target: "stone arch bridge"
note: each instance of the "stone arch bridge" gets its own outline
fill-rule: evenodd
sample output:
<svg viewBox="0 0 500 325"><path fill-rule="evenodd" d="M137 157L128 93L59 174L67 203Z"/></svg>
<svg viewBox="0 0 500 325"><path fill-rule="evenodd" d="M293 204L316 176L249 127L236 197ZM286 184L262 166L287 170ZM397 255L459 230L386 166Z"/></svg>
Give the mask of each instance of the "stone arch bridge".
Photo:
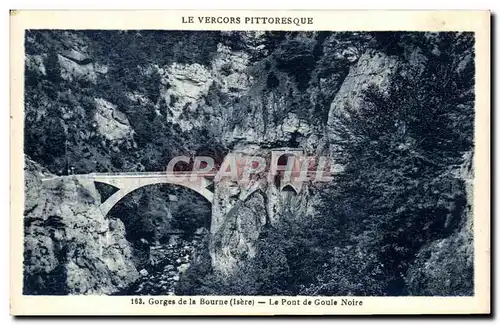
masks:
<svg viewBox="0 0 500 325"><path fill-rule="evenodd" d="M76 174L72 175L47 177L42 179L42 181L48 181L56 179L75 179L85 187L90 189L94 188L94 182L98 182L110 185L118 190L101 203L100 210L105 215L122 199L128 194L144 186L156 184L171 184L186 187L195 191L212 203L214 196L213 192L207 188L212 184L217 171L211 171L207 173L184 171L167 172L164 171L160 172L127 172L105 173ZM301 150L294 148L276 148L271 151L271 166L283 167L288 164L288 156L302 157L303 153ZM274 185L281 191L293 190L296 194L299 192L302 186L302 182L294 183L292 180L287 182L278 182ZM299 172L301 169L297 159L293 161L292 171Z"/></svg>
<svg viewBox="0 0 500 325"><path fill-rule="evenodd" d="M161 172L122 172L118 173L95 173L52 177L42 179L44 182L56 179L76 179L82 186L91 188L94 187L94 182L98 182L110 185L119 189L103 202L101 203L100 208L104 216L122 199L128 194L144 186L156 184L169 184L178 185L192 189L204 197L212 204L213 198L213 192L206 188L212 184L216 173L202 174L194 174L191 172L177 172L173 173Z"/></svg>

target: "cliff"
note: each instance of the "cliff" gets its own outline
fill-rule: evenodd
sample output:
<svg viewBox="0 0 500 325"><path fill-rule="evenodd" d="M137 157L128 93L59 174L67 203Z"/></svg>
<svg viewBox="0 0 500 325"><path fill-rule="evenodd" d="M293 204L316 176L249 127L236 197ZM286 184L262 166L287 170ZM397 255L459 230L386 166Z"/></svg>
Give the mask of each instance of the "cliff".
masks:
<svg viewBox="0 0 500 325"><path fill-rule="evenodd" d="M169 242L170 232L181 230L191 234L198 228L210 228L202 260L211 264L201 273L231 277L251 266L263 271L261 262L268 256L280 256L278 270L293 270L288 280L308 274L304 283L291 285L293 294L328 273L316 274L297 260L315 262L312 256L337 271L350 257L362 264L359 271L371 266L389 279L387 287L400 286L417 295L427 278L447 276L453 267L439 267L436 262L455 249L464 250L463 258L470 269L471 218L468 212L460 212L466 176L453 176L448 167L462 164L464 152L472 153L473 113L473 47L468 34L453 33L283 32L42 31L26 33L25 151L33 161L27 159L26 242L27 283L39 294L56 279L62 279L61 292L110 293L137 279L137 272L150 262L150 246ZM312 156L324 155L348 167L330 184L304 184L300 191L287 192L267 179L257 179L244 186L229 182L215 183L212 206L189 191L156 186L146 187L127 196L105 217L98 212L101 192L87 191L75 181L41 185L35 171L45 167L50 174L65 175L70 167L75 173L164 170L169 160L176 156L211 155L219 164L228 153L268 157L274 148L288 147ZM350 248L358 244L371 255L365 260ZM300 242L275 234L285 229L300 237ZM296 228L304 225L304 234L330 240L302 238ZM378 261L392 255L397 256L392 264ZM356 280L341 282L346 286L357 286ZM433 294L437 292L431 285L423 291ZM272 246L279 247L267 256ZM326 260L316 256L321 251Z"/></svg>
<svg viewBox="0 0 500 325"><path fill-rule="evenodd" d="M125 227L119 219L107 218L99 211L100 199L96 192L90 192L76 181L53 181L42 184L40 179L51 175L47 173L42 175L43 168L27 157L25 169L26 191L26 204L24 220L25 227L24 242L25 247L24 260L24 294L111 294L138 278L138 273L133 263L130 245L124 237Z"/></svg>

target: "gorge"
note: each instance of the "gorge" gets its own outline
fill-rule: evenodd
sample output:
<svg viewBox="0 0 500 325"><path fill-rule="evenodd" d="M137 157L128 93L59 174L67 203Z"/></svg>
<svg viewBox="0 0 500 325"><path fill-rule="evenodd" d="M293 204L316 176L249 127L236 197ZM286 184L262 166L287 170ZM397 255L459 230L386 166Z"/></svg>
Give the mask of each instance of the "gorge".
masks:
<svg viewBox="0 0 500 325"><path fill-rule="evenodd" d="M205 295L471 295L473 286L472 192L474 145L474 37L469 33L189 31L103 30L73 31L28 30L25 36L25 135L24 294ZM211 157L215 166L221 166L228 155L263 157L278 164L281 155L294 152L316 159L327 157L340 165L328 182L307 181L299 184L256 174L243 186L237 181L206 182L199 188L155 179L173 157L190 157L185 167L192 168L195 157ZM131 175L143 175L126 184L120 177L130 180Z"/></svg>

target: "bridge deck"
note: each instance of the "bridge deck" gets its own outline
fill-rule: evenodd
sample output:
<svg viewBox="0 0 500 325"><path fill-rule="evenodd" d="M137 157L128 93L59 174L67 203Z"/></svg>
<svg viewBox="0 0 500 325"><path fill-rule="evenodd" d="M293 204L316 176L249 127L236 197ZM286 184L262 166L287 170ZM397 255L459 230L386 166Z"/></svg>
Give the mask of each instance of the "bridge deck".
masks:
<svg viewBox="0 0 500 325"><path fill-rule="evenodd" d="M196 175L197 177L212 178L216 176L216 172L202 173L182 171L180 172L124 172L110 173L112 172L104 173L75 174L69 175L56 176L42 178L42 181L50 180L54 179L75 178L96 180L99 179L107 179L114 178L112 179L123 178L155 178L170 177L189 176Z"/></svg>

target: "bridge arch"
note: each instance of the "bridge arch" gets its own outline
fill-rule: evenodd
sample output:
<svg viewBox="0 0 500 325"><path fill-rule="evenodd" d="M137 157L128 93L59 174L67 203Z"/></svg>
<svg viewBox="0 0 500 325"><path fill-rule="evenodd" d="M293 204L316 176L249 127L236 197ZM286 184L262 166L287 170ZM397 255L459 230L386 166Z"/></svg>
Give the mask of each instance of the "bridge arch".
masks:
<svg viewBox="0 0 500 325"><path fill-rule="evenodd" d="M152 173L143 172L139 173L96 173L80 175L72 175L71 178L76 178L80 184L90 189L95 189L95 182L106 184L119 189L101 203L100 208L103 214L107 215L112 208L122 199L128 194L138 189L149 185L164 184L170 184L188 188L198 193L211 203L213 202L213 193L208 188L212 183L213 175L198 175L193 179L190 178L191 175L183 173L170 174L166 173Z"/></svg>
<svg viewBox="0 0 500 325"><path fill-rule="evenodd" d="M148 272L156 270L154 266L163 258L169 259L169 263L173 263L179 256L187 254L184 247L188 245L191 253L210 231L212 218L212 204L197 192L187 187L168 183L158 183L140 187L124 196L107 214L111 224L115 219L124 231L125 238L130 244L134 264L138 270L145 268Z"/></svg>
<svg viewBox="0 0 500 325"><path fill-rule="evenodd" d="M213 202L213 193L206 188L212 182L206 178L201 178L195 182L191 182L188 180L182 181L172 177L152 177L150 178L125 178L121 179L113 178L103 178L95 179L92 181L103 183L117 188L119 189L103 202L101 202L100 209L103 214L107 215L114 206L126 196L134 191L146 186L161 184L170 184L185 187L195 191L211 203Z"/></svg>
<svg viewBox="0 0 500 325"><path fill-rule="evenodd" d="M156 230L162 233L161 226L157 221L162 222L168 220L168 227L169 234L180 234L185 231L187 235L193 233L199 228L204 228L209 231L211 224L211 218L212 202L208 201L205 197L192 189L184 186L168 183L157 183L143 186L129 192L110 209L108 215L121 219L127 229L132 225L131 235L139 233L147 232L142 225L147 219L151 219ZM165 213L164 207L161 202L167 203L169 212ZM194 228L188 225L197 224ZM141 236L148 240L147 235Z"/></svg>
<svg viewBox="0 0 500 325"><path fill-rule="evenodd" d="M297 195L298 191L299 192L297 188L292 184L288 184L284 186L283 186L280 191L283 192L288 192L292 194L293 195Z"/></svg>

